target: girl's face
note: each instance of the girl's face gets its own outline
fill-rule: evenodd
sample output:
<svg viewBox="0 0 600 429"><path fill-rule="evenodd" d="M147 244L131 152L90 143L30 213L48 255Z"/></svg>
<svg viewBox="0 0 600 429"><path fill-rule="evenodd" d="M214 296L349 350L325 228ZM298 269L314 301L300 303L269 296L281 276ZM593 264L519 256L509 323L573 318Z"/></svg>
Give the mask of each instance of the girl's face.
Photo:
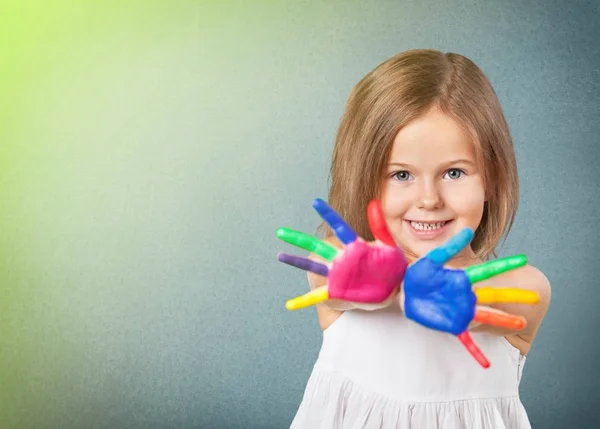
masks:
<svg viewBox="0 0 600 429"><path fill-rule="evenodd" d="M404 127L396 136L394 140L382 187L381 204L389 228L396 240L410 256L420 257L441 244L466 227L476 230L482 218L485 199L485 192L482 177L476 161L475 151L469 135L451 118L437 109L433 109L427 114ZM468 247L462 254L462 258L473 258L473 251Z"/></svg>

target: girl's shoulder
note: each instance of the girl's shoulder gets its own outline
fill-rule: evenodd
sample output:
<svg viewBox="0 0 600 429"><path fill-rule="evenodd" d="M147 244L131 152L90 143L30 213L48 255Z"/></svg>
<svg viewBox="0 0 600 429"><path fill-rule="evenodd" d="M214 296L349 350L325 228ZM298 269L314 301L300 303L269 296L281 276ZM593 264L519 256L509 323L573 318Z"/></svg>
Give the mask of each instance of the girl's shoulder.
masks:
<svg viewBox="0 0 600 429"><path fill-rule="evenodd" d="M551 296L551 286L548 279L541 270L532 265L528 264L520 268L510 271L507 273L511 278L511 283L515 284L515 287L536 291L540 296L540 304L547 302L549 303Z"/></svg>
<svg viewBox="0 0 600 429"><path fill-rule="evenodd" d="M492 286L499 287L506 287L523 289L537 292L539 296L539 301L534 305L510 304L501 304L493 305L493 307L512 314L518 314L524 316L527 321L527 327L518 336L530 344L531 344L546 314L550 304L551 296L551 286L549 281L542 271L532 265L528 264L520 268L509 271L497 276L492 279L488 279L485 283L490 282Z"/></svg>

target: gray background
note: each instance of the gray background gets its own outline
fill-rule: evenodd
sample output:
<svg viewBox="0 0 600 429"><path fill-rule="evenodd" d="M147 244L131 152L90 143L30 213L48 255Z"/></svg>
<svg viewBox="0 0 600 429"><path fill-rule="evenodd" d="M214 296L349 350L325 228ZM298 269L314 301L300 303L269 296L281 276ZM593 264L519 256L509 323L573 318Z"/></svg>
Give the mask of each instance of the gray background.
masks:
<svg viewBox="0 0 600 429"><path fill-rule="evenodd" d="M431 48L462 53L477 62L493 83L504 107L515 141L522 185L522 197L517 222L500 255L524 252L553 284L552 304L525 367L520 391L534 428L592 427L600 400L597 338L599 183L600 14L597 1L450 1L392 2L322 1L243 3L151 2L111 7L109 14L75 8L61 18L62 38L40 38L38 73L21 93L10 135L15 139L2 218L2 247L11 251L1 278L4 285L0 419L2 428L285 428L293 417L320 346L320 333L313 309L290 313L283 308L285 300L307 290L304 273L275 262L276 252L292 249L274 238L276 228L283 225L313 233L319 220L309 204L317 195L326 199L332 142L349 90L364 74L395 53L411 48Z"/></svg>

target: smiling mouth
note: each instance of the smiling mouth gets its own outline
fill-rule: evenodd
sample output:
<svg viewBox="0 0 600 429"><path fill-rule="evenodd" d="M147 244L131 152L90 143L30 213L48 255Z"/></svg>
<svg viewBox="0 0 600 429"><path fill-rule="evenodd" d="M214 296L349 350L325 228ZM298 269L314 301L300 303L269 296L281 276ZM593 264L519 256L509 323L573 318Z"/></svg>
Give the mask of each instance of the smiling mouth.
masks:
<svg viewBox="0 0 600 429"><path fill-rule="evenodd" d="M452 220L440 221L431 222L425 221L416 221L406 220L415 230L422 231L434 231L438 230L442 228Z"/></svg>

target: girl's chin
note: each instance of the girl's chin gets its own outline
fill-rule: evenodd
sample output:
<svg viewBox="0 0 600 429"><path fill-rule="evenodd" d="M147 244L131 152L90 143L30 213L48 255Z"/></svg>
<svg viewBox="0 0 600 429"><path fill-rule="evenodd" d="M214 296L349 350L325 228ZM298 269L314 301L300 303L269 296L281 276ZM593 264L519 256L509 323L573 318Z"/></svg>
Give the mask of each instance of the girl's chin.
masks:
<svg viewBox="0 0 600 429"><path fill-rule="evenodd" d="M431 251L438 247L430 243L426 245L412 245L405 249L408 258L418 259L421 258Z"/></svg>
<svg viewBox="0 0 600 429"><path fill-rule="evenodd" d="M444 239L428 240L427 241L421 240L412 240L402 240L403 245L402 246L408 258L417 259L422 257L426 255L426 254L444 244L448 240Z"/></svg>

